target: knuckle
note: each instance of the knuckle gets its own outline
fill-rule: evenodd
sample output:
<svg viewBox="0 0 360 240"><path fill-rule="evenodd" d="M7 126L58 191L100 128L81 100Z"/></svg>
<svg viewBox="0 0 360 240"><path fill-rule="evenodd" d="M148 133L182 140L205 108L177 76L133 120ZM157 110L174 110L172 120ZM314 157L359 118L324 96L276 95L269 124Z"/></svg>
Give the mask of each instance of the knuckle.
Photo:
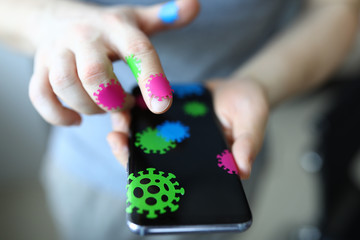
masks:
<svg viewBox="0 0 360 240"><path fill-rule="evenodd" d="M153 46L152 45L150 41L146 40L138 40L136 41L135 41L129 45L128 50L131 54L132 53L136 55L146 55L155 51Z"/></svg>
<svg viewBox="0 0 360 240"><path fill-rule="evenodd" d="M135 21L134 16L130 8L123 6L120 8L122 9L116 8L107 9L107 11L104 11L102 15L102 18L105 23L110 26L120 26L126 24L132 23Z"/></svg>
<svg viewBox="0 0 360 240"><path fill-rule="evenodd" d="M100 78L105 75L106 75L107 70L103 63L96 62L87 65L80 70L79 75L80 78L84 84L90 85L94 85L99 82L99 78Z"/></svg>
<svg viewBox="0 0 360 240"><path fill-rule="evenodd" d="M56 71L51 71L49 75L49 79L54 91L56 92L67 88L75 84L75 79L73 75L72 77L72 74L64 72Z"/></svg>
<svg viewBox="0 0 360 240"><path fill-rule="evenodd" d="M118 25L124 23L126 21L126 17L122 14L120 14L112 12L108 12L104 14L103 15L104 22L110 25Z"/></svg>
<svg viewBox="0 0 360 240"><path fill-rule="evenodd" d="M70 30L69 30L71 35L78 40L83 40L85 41L89 39L92 39L92 37L94 34L93 28L86 24L73 24L75 25L71 26Z"/></svg>

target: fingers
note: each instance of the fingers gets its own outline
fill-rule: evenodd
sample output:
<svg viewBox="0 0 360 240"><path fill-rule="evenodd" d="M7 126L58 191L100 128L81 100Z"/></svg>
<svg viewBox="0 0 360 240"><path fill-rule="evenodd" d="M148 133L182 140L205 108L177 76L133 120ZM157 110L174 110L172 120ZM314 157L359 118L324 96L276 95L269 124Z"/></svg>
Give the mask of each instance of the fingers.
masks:
<svg viewBox="0 0 360 240"><path fill-rule="evenodd" d="M170 108L172 101L172 91L170 84L165 75L158 56L152 44L145 34L138 29L131 26L124 26L117 31L112 33L110 41L122 56L133 72L141 91L145 102L151 111L158 114L165 112ZM128 36L125 38L122 36Z"/></svg>
<svg viewBox="0 0 360 240"><path fill-rule="evenodd" d="M258 140L254 140L257 138L253 132L244 130L243 132L238 135L232 145L232 152L233 154L239 170L239 174L242 179L248 179L250 176L253 162L258 152L258 147L257 149L256 142Z"/></svg>
<svg viewBox="0 0 360 240"><path fill-rule="evenodd" d="M109 58L114 59L118 56L126 60L139 83L144 99L150 110L156 113L164 113L172 104L172 90L162 68L157 54L146 35L164 29L183 26L193 20L199 9L199 3L195 0L181 0L151 7L122 8L122 21L115 20L116 24L108 27L104 24L103 28L98 29L96 24L87 26L83 21L76 25L78 18L74 22L74 29L87 30L86 34L75 32L70 41L64 41L56 38L54 44L50 38L47 46L54 46L55 52L58 47L59 52L52 53L53 48L49 48L46 55L51 56L45 61L41 59L35 63L35 70L30 85L29 93L32 102L41 115L50 123L58 125L67 125L80 124L81 118L78 113L91 114L107 111L114 112L132 107L134 100L130 95L126 94L113 72L112 64ZM66 103L71 109L63 107L59 99ZM100 18L100 22L105 19Z"/></svg>
<svg viewBox="0 0 360 240"><path fill-rule="evenodd" d="M121 164L126 168L129 156L128 142L129 132L129 127L131 119L131 115L129 111L121 111L123 112L119 112L111 113L111 118L112 122L113 132L109 133L107 137L107 140L111 148L114 155Z"/></svg>
<svg viewBox="0 0 360 240"><path fill-rule="evenodd" d="M200 7L200 3L196 0L180 0L178 1L169 1L166 3L159 4L149 7L141 7L135 9L135 11L140 29L147 34L153 34L157 32L172 28L176 28L184 26L188 24L193 21L198 14Z"/></svg>
<svg viewBox="0 0 360 240"><path fill-rule="evenodd" d="M197 14L200 6L196 0L182 0L175 2L170 2L165 4L161 4L150 7L138 7L133 9L135 15L137 26L125 25L121 25L117 31L113 31L109 33L111 42L118 51L119 55L125 60L133 73L139 85L145 102L150 110L155 113L159 114L168 110L172 103L172 90L161 66L159 58L152 44L146 35L162 30L170 28L183 26L193 20Z"/></svg>
<svg viewBox="0 0 360 240"><path fill-rule="evenodd" d="M214 92L214 102L215 110L224 128L230 142L233 154L239 170L239 175L244 179L249 178L251 171L251 167L256 156L261 148L264 136L268 115L269 108L266 96L262 88L256 83L252 81L247 81L230 81L225 84L210 84ZM223 85L223 87L218 86Z"/></svg>
<svg viewBox="0 0 360 240"><path fill-rule="evenodd" d="M103 112L92 100L86 91L85 91L77 74L75 58L74 54L69 50L66 50L54 55L50 68L49 79L51 86L55 94L61 99L69 106L76 111L80 113L87 114L91 114Z"/></svg>
<svg viewBox="0 0 360 240"><path fill-rule="evenodd" d="M131 119L131 115L129 111L122 111L124 112L119 112L111 113L111 118L113 131L122 132L128 134L129 134L129 128Z"/></svg>
<svg viewBox="0 0 360 240"><path fill-rule="evenodd" d="M102 44L94 44L90 42L83 43L75 45L73 48L75 55L77 71L80 80L85 90L92 100L103 110L113 112L129 108L132 102L133 102L130 95L126 94L114 73L111 61L106 54L106 50L102 48Z"/></svg>
<svg viewBox="0 0 360 240"><path fill-rule="evenodd" d="M247 88L244 90L248 92L243 97L239 97L235 103L237 107L237 111L233 119L233 127L232 131L234 142L232 146L232 150L236 161L240 171L240 176L245 179L249 178L251 171L251 167L262 145L267 122L269 109L267 101L263 91L256 84L248 83L241 85Z"/></svg>
<svg viewBox="0 0 360 240"><path fill-rule="evenodd" d="M34 72L29 85L29 96L31 101L35 108L44 119L51 124L56 125L79 125L81 122L81 118L79 114L74 111L64 107L62 105L54 93L49 82L48 76L48 69L45 63L45 59L42 58L42 54L38 54L35 58L34 67Z"/></svg>
<svg viewBox="0 0 360 240"><path fill-rule="evenodd" d="M112 132L108 134L107 139L108 142L114 155L124 168L128 167L127 166L129 156L128 141L128 134L121 132Z"/></svg>

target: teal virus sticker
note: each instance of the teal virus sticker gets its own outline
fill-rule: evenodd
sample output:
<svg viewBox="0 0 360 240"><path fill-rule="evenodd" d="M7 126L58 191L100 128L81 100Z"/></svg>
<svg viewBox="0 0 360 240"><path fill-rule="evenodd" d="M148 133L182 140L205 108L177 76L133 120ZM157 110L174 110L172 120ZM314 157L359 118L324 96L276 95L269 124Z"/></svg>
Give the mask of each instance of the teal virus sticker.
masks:
<svg viewBox="0 0 360 240"><path fill-rule="evenodd" d="M126 213L133 213L135 209L138 214L146 214L146 218L153 219L157 218L159 214L163 214L169 211L174 213L179 207L178 203L180 199L179 195L185 195L185 190L181 187L180 189L178 181L171 180L176 178L174 174L168 172L167 177L163 176L166 173L159 171L157 174L155 168L147 168L147 174L142 171L138 172L137 178L133 173L129 175L128 180L129 184L126 186L127 190L127 204Z"/></svg>

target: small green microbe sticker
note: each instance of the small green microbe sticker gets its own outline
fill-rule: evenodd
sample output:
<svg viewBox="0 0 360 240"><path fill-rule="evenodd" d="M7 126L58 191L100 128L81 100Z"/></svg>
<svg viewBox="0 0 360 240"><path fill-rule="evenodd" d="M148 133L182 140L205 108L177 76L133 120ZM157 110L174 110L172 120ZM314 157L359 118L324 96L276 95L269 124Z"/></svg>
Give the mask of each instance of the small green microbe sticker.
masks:
<svg viewBox="0 0 360 240"><path fill-rule="evenodd" d="M197 101L190 101L186 103L185 103L183 108L184 108L185 113L193 117L205 116L208 111L208 107L204 103Z"/></svg>
<svg viewBox="0 0 360 240"><path fill-rule="evenodd" d="M157 175L155 168L147 168L147 174L142 171L138 172L138 176L135 176L133 173L129 175L128 180L129 184L126 186L127 190L127 205L126 212L131 213L135 210L139 214L144 214L144 210L147 213L146 218L153 219L158 218L159 214L163 214L167 212L167 209L170 209L170 212L175 212L179 207L178 203L180 199L179 194L184 195L186 191L181 187L180 189L178 181L170 180L176 178L174 174L168 172L167 177L163 176L165 172L159 171Z"/></svg>
<svg viewBox="0 0 360 240"><path fill-rule="evenodd" d="M144 152L148 154L153 153L165 154L168 151L176 147L176 143L173 141L169 140L169 141L160 135L158 130L150 127L149 127L140 133L136 133L135 137L136 137L135 145L136 147L140 147Z"/></svg>
<svg viewBox="0 0 360 240"><path fill-rule="evenodd" d="M139 81L138 78L141 73L141 66L140 68L141 61L134 56L134 54L130 54L132 55L125 57L125 59L132 72L135 77L137 82Z"/></svg>

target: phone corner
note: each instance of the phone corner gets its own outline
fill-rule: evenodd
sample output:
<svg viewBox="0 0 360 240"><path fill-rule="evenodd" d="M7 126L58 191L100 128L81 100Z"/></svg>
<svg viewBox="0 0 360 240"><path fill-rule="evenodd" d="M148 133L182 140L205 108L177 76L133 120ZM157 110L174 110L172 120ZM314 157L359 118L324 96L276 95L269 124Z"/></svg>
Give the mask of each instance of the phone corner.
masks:
<svg viewBox="0 0 360 240"><path fill-rule="evenodd" d="M252 225L253 221L252 217L246 222L242 223L238 225L240 231L242 232L248 230Z"/></svg>
<svg viewBox="0 0 360 240"><path fill-rule="evenodd" d="M144 227L141 226L134 223L129 220L127 220L127 224L131 232L138 235L143 236L145 235L145 231Z"/></svg>

